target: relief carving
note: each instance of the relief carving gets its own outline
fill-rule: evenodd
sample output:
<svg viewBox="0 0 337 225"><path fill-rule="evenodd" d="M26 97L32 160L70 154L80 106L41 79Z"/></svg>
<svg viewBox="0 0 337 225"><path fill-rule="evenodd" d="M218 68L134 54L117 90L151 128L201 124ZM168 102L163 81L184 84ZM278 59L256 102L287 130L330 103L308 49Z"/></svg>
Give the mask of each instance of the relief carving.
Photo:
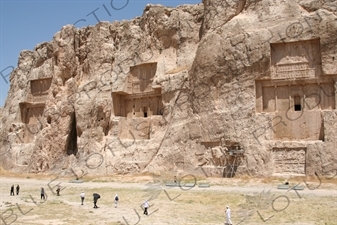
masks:
<svg viewBox="0 0 337 225"><path fill-rule="evenodd" d="M279 43L271 44L271 71L272 79L306 78L309 77L313 78L321 75L321 68L320 45L318 38L317 40L301 41L297 42L285 43Z"/></svg>
<svg viewBox="0 0 337 225"><path fill-rule="evenodd" d="M305 158L306 152L306 148L275 148L273 149L274 167L274 173L279 174L305 174L305 165L306 161Z"/></svg>

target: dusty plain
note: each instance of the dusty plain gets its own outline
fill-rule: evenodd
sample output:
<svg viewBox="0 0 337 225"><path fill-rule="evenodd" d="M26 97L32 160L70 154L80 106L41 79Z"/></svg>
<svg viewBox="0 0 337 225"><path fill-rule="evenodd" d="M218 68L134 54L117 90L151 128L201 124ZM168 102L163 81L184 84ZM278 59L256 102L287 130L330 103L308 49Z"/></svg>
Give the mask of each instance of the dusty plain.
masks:
<svg viewBox="0 0 337 225"><path fill-rule="evenodd" d="M297 185L304 186L304 190L280 190L275 187L287 179L283 177L261 178L197 178L196 183L193 176L177 177L178 187L168 187L164 184L173 180L172 174L115 176L107 177L83 177L83 183L71 183L74 177L40 176L29 174L18 175L7 173L1 173L0 196L1 224L37 224L107 224L111 225L116 224L206 224L210 225L225 224L225 206L230 205L233 224L249 224L288 225L292 224L301 225L332 225L337 223L337 178L327 179L321 176L322 184L317 178L293 177L287 178L291 186ZM146 199L150 199L149 215L145 216L141 207L142 202ZM20 195L10 196L10 186L20 184ZM94 209L92 195L96 192L102 195L98 202L99 209ZM40 187L45 189L48 197L46 201L40 200ZM120 199L118 207L114 207L113 198L117 192ZM83 207L80 202L80 194L83 190L86 195ZM55 191L58 184L62 187L61 196L56 196ZM200 188L199 183L210 183L210 188ZM185 183L196 184L191 187L184 187ZM309 186L305 186L304 179Z"/></svg>

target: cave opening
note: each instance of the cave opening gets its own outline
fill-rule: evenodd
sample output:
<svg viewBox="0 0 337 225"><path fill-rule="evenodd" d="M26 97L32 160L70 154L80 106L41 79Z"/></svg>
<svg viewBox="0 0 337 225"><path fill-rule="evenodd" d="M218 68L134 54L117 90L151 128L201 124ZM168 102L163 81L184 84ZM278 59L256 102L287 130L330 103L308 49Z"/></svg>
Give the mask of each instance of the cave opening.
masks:
<svg viewBox="0 0 337 225"><path fill-rule="evenodd" d="M66 147L67 154L68 156L72 155L72 154L76 156L78 150L77 141L77 132L76 125L77 127L76 121L76 117L75 113L76 112L72 113L71 118L70 127L70 131L67 138Z"/></svg>

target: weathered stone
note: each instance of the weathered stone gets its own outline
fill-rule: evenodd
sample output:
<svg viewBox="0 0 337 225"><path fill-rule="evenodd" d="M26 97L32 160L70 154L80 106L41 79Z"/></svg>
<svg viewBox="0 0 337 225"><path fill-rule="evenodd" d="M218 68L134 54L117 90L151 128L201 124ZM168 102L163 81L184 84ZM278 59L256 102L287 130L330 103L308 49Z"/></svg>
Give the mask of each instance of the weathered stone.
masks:
<svg viewBox="0 0 337 225"><path fill-rule="evenodd" d="M82 174L118 174L167 171L202 176L219 176L230 177L242 175L269 176L274 174L301 175L330 174L332 170L337 168L336 146L337 118L336 106L337 98L337 42L336 5L331 1L298 0L294 1L252 0L205 0L200 4L167 8L160 5L147 5L142 16L130 21L114 22L101 22L94 26L79 29L68 25L55 35L52 41L37 45L33 51L21 51L17 66L10 76L11 85L5 106L1 111L1 165L14 171L43 172L75 174L80 179Z"/></svg>

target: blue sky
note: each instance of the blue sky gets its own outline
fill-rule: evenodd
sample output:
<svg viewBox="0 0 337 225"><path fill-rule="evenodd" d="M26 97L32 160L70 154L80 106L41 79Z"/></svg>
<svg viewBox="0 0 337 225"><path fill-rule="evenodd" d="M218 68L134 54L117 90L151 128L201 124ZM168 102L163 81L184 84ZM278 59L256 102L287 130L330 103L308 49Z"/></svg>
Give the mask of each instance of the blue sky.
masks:
<svg viewBox="0 0 337 225"><path fill-rule="evenodd" d="M161 4L167 6L175 6L183 4L196 4L201 2L201 0L117 0L93 1L75 0L68 1L63 0L37 0L33 1L27 0L0 0L0 95L0 107L3 107L10 86L8 74L12 71L12 68L17 66L18 56L22 50L33 50L36 45L43 42L52 40L53 36L57 32L66 24L73 24L77 21L82 20L76 24L76 27L84 27L90 25L95 25L98 21L103 21L128 20L141 15L146 4Z"/></svg>

